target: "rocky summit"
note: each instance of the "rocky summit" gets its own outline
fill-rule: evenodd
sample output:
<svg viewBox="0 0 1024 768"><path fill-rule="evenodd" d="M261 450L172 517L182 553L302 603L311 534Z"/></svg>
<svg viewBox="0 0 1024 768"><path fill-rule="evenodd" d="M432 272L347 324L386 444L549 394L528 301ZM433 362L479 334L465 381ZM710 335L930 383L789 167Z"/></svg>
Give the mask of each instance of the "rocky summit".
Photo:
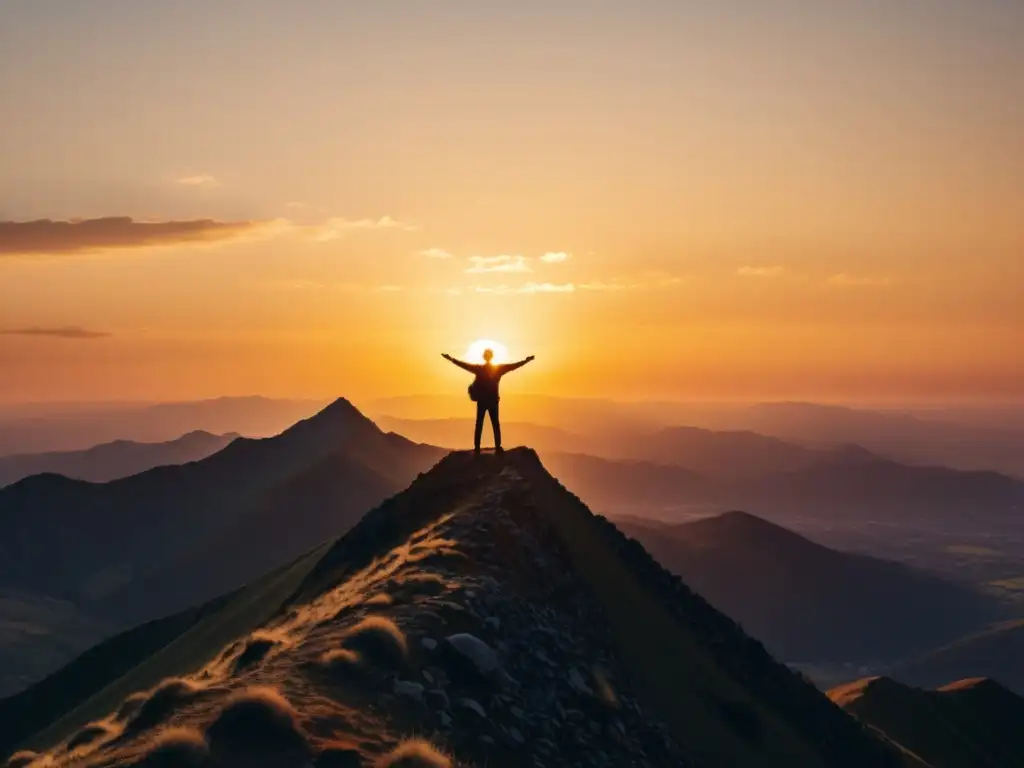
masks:
<svg viewBox="0 0 1024 768"><path fill-rule="evenodd" d="M452 453L402 492L369 513L345 536L206 606L108 641L49 680L26 692L12 719L24 733L8 766L315 766L319 768L374 766L609 766L834 766L856 768L906 765L902 754L831 702L800 676L773 660L763 646L653 561L642 547L589 510L546 472L535 453L521 448L501 456Z"/></svg>

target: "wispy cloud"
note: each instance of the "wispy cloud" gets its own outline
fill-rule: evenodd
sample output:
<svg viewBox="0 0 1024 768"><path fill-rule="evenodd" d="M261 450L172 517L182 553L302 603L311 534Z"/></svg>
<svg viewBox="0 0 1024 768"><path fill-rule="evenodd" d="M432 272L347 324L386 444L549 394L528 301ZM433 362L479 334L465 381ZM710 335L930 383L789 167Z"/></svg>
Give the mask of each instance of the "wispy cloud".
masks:
<svg viewBox="0 0 1024 768"><path fill-rule="evenodd" d="M391 293L400 292L404 290L404 286L398 285L389 284L376 287L379 292Z"/></svg>
<svg viewBox="0 0 1024 768"><path fill-rule="evenodd" d="M56 221L46 219L22 222L0 221L0 256L65 254L195 243L207 243L254 236L263 231L272 231L276 223L251 221L223 222L208 219L181 221L137 221L129 217L107 217L103 218Z"/></svg>
<svg viewBox="0 0 1024 768"><path fill-rule="evenodd" d="M318 242L326 242L340 239L353 232L360 231L382 230L417 231L418 227L414 224L397 220L390 216L386 215L376 219L367 218L359 219L349 219L341 217L333 217L328 219L322 224L314 228L314 239Z"/></svg>
<svg viewBox="0 0 1024 768"><path fill-rule="evenodd" d="M541 256L541 261L548 264L555 264L565 262L571 258L571 254L566 252L548 252Z"/></svg>
<svg viewBox="0 0 1024 768"><path fill-rule="evenodd" d="M639 289L641 285L616 282L595 281L580 284L579 288L584 291L605 292L615 292Z"/></svg>
<svg viewBox="0 0 1024 768"><path fill-rule="evenodd" d="M839 287L888 287L892 285L893 281L891 277L869 276L859 276L846 273L841 273L831 276L827 281L828 285Z"/></svg>
<svg viewBox="0 0 1024 768"><path fill-rule="evenodd" d="M782 277L788 274L787 268L782 266L745 266L738 269L737 273L739 276L753 278L777 278Z"/></svg>
<svg viewBox="0 0 1024 768"><path fill-rule="evenodd" d="M429 258L442 259L449 259L453 258L453 254L439 247L432 247L419 251L419 255Z"/></svg>
<svg viewBox="0 0 1024 768"><path fill-rule="evenodd" d="M186 186L206 188L213 188L221 186L217 179L211 175L203 174L187 176L176 179L176 183L180 185Z"/></svg>
<svg viewBox="0 0 1024 768"><path fill-rule="evenodd" d="M522 293L574 293L577 287L572 283L555 284L546 282L544 283L527 283L518 290Z"/></svg>
<svg viewBox="0 0 1024 768"><path fill-rule="evenodd" d="M529 282L520 286L511 286L503 284L498 286L475 286L473 290L478 293L504 295L527 294L567 294L575 292L578 288L572 283L565 283L561 284Z"/></svg>
<svg viewBox="0 0 1024 768"><path fill-rule="evenodd" d="M529 259L520 255L499 255L495 256L475 256L468 258L472 265L466 272L470 274L497 273L529 273L533 271L529 264Z"/></svg>
<svg viewBox="0 0 1024 768"><path fill-rule="evenodd" d="M75 340L89 340L100 339L110 337L110 333L82 328L75 326L66 326L62 327L32 327L0 330L1 335L10 335L44 337Z"/></svg>

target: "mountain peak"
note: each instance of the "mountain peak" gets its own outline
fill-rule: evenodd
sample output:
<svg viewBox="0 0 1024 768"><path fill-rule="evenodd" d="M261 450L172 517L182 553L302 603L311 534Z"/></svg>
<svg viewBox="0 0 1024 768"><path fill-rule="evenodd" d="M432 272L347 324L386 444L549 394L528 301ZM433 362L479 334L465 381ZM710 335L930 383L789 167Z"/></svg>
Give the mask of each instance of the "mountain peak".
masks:
<svg viewBox="0 0 1024 768"><path fill-rule="evenodd" d="M347 399L339 398L312 416L297 423L282 433L281 437L299 440L319 439L336 440L340 437L348 438L357 437L377 437L383 434L373 421L367 417Z"/></svg>

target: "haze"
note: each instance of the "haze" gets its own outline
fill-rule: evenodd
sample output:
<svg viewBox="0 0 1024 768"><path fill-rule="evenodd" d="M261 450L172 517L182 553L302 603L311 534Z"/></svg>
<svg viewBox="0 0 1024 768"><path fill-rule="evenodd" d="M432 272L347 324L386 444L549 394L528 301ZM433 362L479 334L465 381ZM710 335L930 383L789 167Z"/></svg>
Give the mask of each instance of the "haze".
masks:
<svg viewBox="0 0 1024 768"><path fill-rule="evenodd" d="M503 342L512 357L538 355L508 390L621 398L803 399L858 402L1019 401L1024 370L1021 260L1024 214L1024 5L996 0L835 3L659 2L569 4L468 2L175 2L32 0L0 6L0 401L177 400L250 393L289 398L463 392L461 374L438 358L485 337Z"/></svg>

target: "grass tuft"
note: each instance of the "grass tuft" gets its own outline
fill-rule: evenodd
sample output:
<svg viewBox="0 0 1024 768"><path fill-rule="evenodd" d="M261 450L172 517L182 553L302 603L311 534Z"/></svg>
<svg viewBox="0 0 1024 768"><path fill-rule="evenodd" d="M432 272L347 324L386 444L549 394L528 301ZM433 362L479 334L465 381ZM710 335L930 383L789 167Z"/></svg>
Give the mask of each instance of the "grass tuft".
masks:
<svg viewBox="0 0 1024 768"><path fill-rule="evenodd" d="M451 768L453 762L432 744L423 740L415 739L404 742L390 752L380 757L374 764L374 768Z"/></svg>

